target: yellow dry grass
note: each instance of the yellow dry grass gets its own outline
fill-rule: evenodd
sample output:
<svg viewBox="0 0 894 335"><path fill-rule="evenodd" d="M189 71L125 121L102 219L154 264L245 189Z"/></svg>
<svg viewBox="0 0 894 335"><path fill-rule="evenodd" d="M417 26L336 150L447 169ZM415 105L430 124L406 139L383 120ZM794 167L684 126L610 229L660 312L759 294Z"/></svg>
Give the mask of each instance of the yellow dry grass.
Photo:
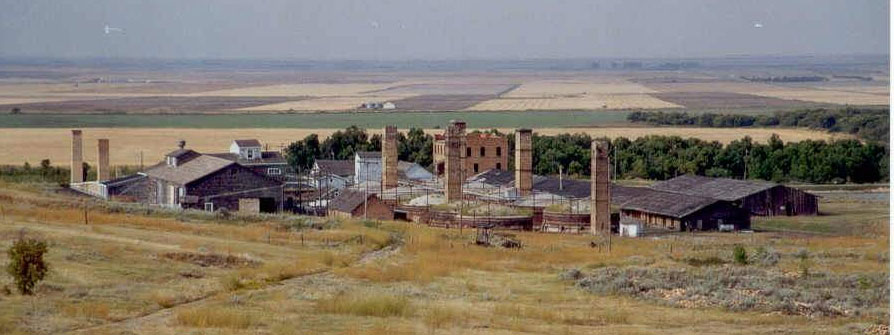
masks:
<svg viewBox="0 0 894 335"><path fill-rule="evenodd" d="M160 161L164 154L176 149L177 139L186 139L187 147L200 152L227 152L232 139L256 138L267 146L269 150L277 150L312 133L327 137L339 129L281 129L259 128L223 129L117 128L82 128L84 139L84 159L92 165L96 162L97 153L96 144L99 138L110 139L110 159L112 165L139 165L140 153L143 152L144 164L148 166ZM663 128L608 127L604 128L536 128L535 132L546 135L583 132L593 136L623 137L634 138L650 135L668 135L699 138L724 143L750 135L755 141L766 141L773 134L779 134L783 141L819 140L847 136L802 129L778 129L756 128L735 129L729 128ZM70 130L61 128L0 128L0 164L20 165L26 162L36 166L43 159L50 159L52 164L58 166L67 166L70 161ZM382 133L380 128L368 129L369 134ZM428 134L440 133L444 130L428 129ZM500 128L505 132L513 132L508 128Z"/></svg>
<svg viewBox="0 0 894 335"><path fill-rule="evenodd" d="M585 110L608 109L649 109L682 108L682 106L667 102L646 94L588 94L573 96L559 96L547 98L500 98L485 101L465 109L475 111L516 111L539 110Z"/></svg>

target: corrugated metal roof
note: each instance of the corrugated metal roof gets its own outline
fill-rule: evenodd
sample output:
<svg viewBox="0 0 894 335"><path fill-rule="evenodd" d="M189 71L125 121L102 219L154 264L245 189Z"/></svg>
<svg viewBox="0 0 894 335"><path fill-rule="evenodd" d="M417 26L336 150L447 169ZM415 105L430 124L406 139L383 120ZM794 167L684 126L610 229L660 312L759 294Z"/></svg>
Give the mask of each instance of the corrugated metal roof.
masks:
<svg viewBox="0 0 894 335"><path fill-rule="evenodd" d="M654 184L650 187L656 190L675 193L706 197L729 201L734 201L771 188L779 184L768 182L748 180L740 180L725 178L717 178L689 175L684 175L675 178Z"/></svg>
<svg viewBox="0 0 894 335"><path fill-rule="evenodd" d="M697 211L720 201L712 198L651 190L640 195L624 203L621 208L625 210L634 210L678 218L682 218Z"/></svg>

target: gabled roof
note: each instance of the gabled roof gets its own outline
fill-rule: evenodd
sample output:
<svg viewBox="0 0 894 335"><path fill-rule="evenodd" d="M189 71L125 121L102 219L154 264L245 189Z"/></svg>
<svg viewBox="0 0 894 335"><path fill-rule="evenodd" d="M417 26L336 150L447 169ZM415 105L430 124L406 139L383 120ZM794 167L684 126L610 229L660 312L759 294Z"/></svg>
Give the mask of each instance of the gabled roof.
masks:
<svg viewBox="0 0 894 335"><path fill-rule="evenodd" d="M546 192L551 194L560 195L564 197L581 198L589 197L591 192L590 180L577 180L564 177L561 183L561 190L560 188L559 177L549 176L535 176L534 179L533 188L535 191Z"/></svg>
<svg viewBox="0 0 894 335"><path fill-rule="evenodd" d="M375 193L366 193L362 191L348 189L344 189L340 191L339 195L329 202L329 209L335 210L337 211L350 213L363 204L365 200L375 196Z"/></svg>
<svg viewBox="0 0 894 335"><path fill-rule="evenodd" d="M168 157L172 157L178 159L178 161L184 161L192 158L196 156L200 155L199 153L189 149L183 149L181 148L168 153L164 156Z"/></svg>
<svg viewBox="0 0 894 335"><path fill-rule="evenodd" d="M199 155L182 163L178 160L177 166L168 165L166 162L162 162L146 169L145 174L151 177L179 184L184 185L213 173L235 163L235 162L208 155L196 154Z"/></svg>
<svg viewBox="0 0 894 335"><path fill-rule="evenodd" d="M634 210L643 212L668 216L679 219L689 215L697 211L721 201L719 200L706 197L687 195L651 190L624 203L621 208L625 210Z"/></svg>
<svg viewBox="0 0 894 335"><path fill-rule="evenodd" d="M214 153L204 154L236 162L242 165L248 166L253 165L278 165L287 164L286 160L281 153L274 151L262 151L260 159L242 159L238 154L232 153Z"/></svg>
<svg viewBox="0 0 894 335"><path fill-rule="evenodd" d="M261 147L261 143L256 139L240 139L242 140L236 139L238 140L234 140L234 142L237 146L242 147Z"/></svg>
<svg viewBox="0 0 894 335"><path fill-rule="evenodd" d="M740 180L725 178L716 178L691 175L685 175L651 185L651 188L656 190L675 193L706 197L729 201L734 201L771 188L780 185L775 183L749 180Z"/></svg>
<svg viewBox="0 0 894 335"><path fill-rule="evenodd" d="M315 160L315 164L323 174L329 174L344 177L350 176L354 174L354 160L325 160L319 159Z"/></svg>
<svg viewBox="0 0 894 335"><path fill-rule="evenodd" d="M381 152L360 151L359 151L355 154L361 158L366 159L380 159L381 157Z"/></svg>

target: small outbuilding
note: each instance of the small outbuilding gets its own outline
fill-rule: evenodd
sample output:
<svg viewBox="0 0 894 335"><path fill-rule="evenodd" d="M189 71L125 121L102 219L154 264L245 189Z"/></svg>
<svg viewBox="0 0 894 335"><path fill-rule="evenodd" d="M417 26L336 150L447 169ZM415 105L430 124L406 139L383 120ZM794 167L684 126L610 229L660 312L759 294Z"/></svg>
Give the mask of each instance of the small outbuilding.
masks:
<svg viewBox="0 0 894 335"><path fill-rule="evenodd" d="M327 215L332 217L347 218L361 218L365 217L372 220L391 220L395 217L390 206L381 200L373 193L368 193L361 191L347 189L343 189L329 204Z"/></svg>

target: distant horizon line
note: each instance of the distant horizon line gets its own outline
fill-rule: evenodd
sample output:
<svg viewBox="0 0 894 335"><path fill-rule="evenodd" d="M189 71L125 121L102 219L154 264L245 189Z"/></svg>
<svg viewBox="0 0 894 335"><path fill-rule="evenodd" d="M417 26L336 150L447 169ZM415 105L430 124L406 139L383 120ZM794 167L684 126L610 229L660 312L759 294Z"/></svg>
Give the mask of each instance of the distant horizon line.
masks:
<svg viewBox="0 0 894 335"><path fill-rule="evenodd" d="M258 61L281 62L363 62L372 63L417 62L503 62L507 61L516 62L559 61L583 61L644 60L710 60L756 58L826 58L849 57L890 57L890 53L831 53L827 54L806 53L802 54L732 54L712 56L663 56L645 57L606 56L542 57L518 58L506 57L502 58L490 57L468 58L402 58L384 59L362 58L332 58L328 59L314 58L270 57L123 57L88 56L61 57L56 56L0 55L0 61L99 61L132 61L139 60L162 61Z"/></svg>

